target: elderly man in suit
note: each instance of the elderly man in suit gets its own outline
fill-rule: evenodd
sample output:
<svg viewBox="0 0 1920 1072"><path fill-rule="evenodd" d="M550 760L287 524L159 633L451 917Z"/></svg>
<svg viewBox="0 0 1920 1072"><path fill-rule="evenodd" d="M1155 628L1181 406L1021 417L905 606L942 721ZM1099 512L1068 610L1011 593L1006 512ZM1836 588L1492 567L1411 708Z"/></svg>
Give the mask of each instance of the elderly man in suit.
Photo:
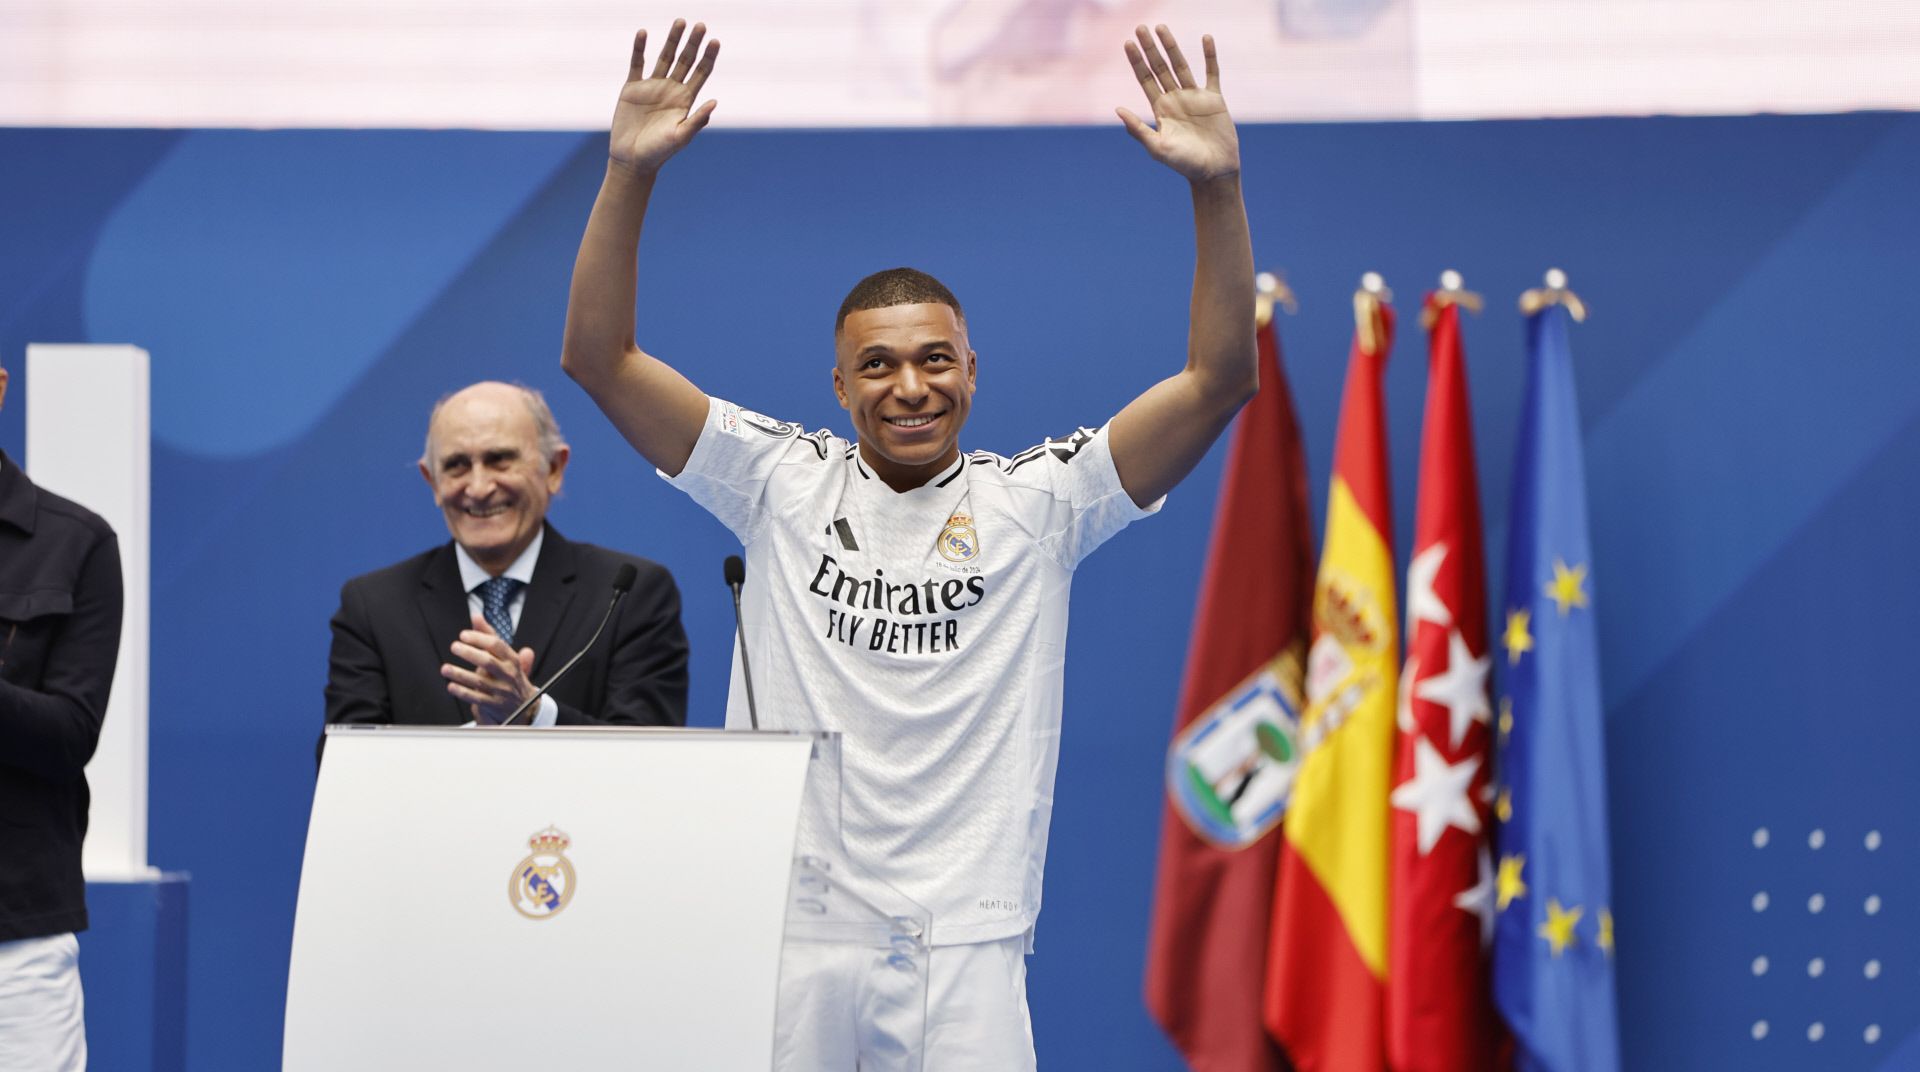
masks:
<svg viewBox="0 0 1920 1072"><path fill-rule="evenodd" d="M550 501L559 492L570 453L542 396L521 385L486 381L441 399L430 417L426 448L418 464L453 537L449 543L345 583L335 618L325 707L327 723L498 724L534 694L537 685L589 642L622 565L634 566L637 580L608 625L608 635L520 721L537 726L589 724L682 725L685 721L688 651L675 583L658 563L566 539L545 519Z"/></svg>

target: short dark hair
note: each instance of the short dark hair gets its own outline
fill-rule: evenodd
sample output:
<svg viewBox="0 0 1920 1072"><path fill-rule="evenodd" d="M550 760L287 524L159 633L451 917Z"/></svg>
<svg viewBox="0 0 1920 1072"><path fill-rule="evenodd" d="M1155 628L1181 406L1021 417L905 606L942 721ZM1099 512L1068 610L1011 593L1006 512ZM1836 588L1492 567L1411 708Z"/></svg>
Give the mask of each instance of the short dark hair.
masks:
<svg viewBox="0 0 1920 1072"><path fill-rule="evenodd" d="M839 309L834 328L836 336L848 315L854 312L913 304L943 304L952 308L956 317L964 323L964 313L958 300L946 286L930 274L908 267L897 267L874 273L859 281L848 294Z"/></svg>

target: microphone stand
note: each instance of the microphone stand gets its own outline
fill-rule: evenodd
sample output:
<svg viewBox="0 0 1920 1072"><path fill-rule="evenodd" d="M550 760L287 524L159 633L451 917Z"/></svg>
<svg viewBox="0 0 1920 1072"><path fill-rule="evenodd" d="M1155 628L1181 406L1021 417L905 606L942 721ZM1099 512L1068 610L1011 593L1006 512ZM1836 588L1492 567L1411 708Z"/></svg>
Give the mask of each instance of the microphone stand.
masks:
<svg viewBox="0 0 1920 1072"><path fill-rule="evenodd" d="M540 700L594 645L608 624L615 609L633 585L638 570L630 563L624 563L617 572L613 585L613 596L599 624L587 643L510 715L497 724L502 727L512 725L519 717Z"/></svg>
<svg viewBox="0 0 1920 1072"><path fill-rule="evenodd" d="M739 556L728 556L723 564L726 582L731 592L736 624L736 634L749 707L750 729L758 730L757 706L753 688L741 607L741 593L745 578L745 566Z"/></svg>

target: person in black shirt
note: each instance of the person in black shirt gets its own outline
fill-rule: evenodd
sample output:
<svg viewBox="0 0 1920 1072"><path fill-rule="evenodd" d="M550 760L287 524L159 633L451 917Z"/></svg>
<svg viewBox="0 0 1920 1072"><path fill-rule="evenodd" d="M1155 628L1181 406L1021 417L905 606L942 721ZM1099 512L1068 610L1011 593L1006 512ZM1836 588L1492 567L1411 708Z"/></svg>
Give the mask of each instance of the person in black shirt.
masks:
<svg viewBox="0 0 1920 1072"><path fill-rule="evenodd" d="M114 673L121 631L123 590L117 539L109 525L91 511L34 485L12 459L0 451L0 1068L84 1069L86 1053L75 933L88 927L80 854L88 822L89 791L84 770L97 745ZM4 401L8 373L0 368L0 402Z"/></svg>

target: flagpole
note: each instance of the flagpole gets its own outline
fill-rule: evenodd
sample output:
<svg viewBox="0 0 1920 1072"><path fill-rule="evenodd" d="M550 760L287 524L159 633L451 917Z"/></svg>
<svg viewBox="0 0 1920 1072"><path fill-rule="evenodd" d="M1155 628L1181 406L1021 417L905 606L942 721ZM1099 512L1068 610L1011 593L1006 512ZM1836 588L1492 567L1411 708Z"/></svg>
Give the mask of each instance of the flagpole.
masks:
<svg viewBox="0 0 1920 1072"><path fill-rule="evenodd" d="M1377 353L1381 350L1380 342L1384 334L1380 322L1382 304L1393 301L1393 296L1380 273L1370 271L1363 274L1360 284L1353 297L1357 336L1363 349L1371 353Z"/></svg>
<svg viewBox="0 0 1920 1072"><path fill-rule="evenodd" d="M1530 316L1551 305L1564 305L1575 322L1583 322L1586 317L1586 306L1578 296L1567 287L1568 281L1565 271L1557 268L1550 268L1544 273L1544 288L1529 289L1520 296L1519 305L1524 315Z"/></svg>
<svg viewBox="0 0 1920 1072"><path fill-rule="evenodd" d="M1464 308L1476 316L1480 314L1485 306L1482 294L1465 289L1463 276L1457 270L1449 269L1442 272L1439 278L1439 287L1431 296L1431 300L1422 308L1421 321L1423 329L1431 331L1441 308L1452 305Z"/></svg>
<svg viewBox="0 0 1920 1072"><path fill-rule="evenodd" d="M1286 283L1282 274L1275 272L1261 272L1256 275L1256 328L1266 328L1271 322L1274 308L1276 304L1290 315L1297 314L1298 308L1296 296Z"/></svg>

